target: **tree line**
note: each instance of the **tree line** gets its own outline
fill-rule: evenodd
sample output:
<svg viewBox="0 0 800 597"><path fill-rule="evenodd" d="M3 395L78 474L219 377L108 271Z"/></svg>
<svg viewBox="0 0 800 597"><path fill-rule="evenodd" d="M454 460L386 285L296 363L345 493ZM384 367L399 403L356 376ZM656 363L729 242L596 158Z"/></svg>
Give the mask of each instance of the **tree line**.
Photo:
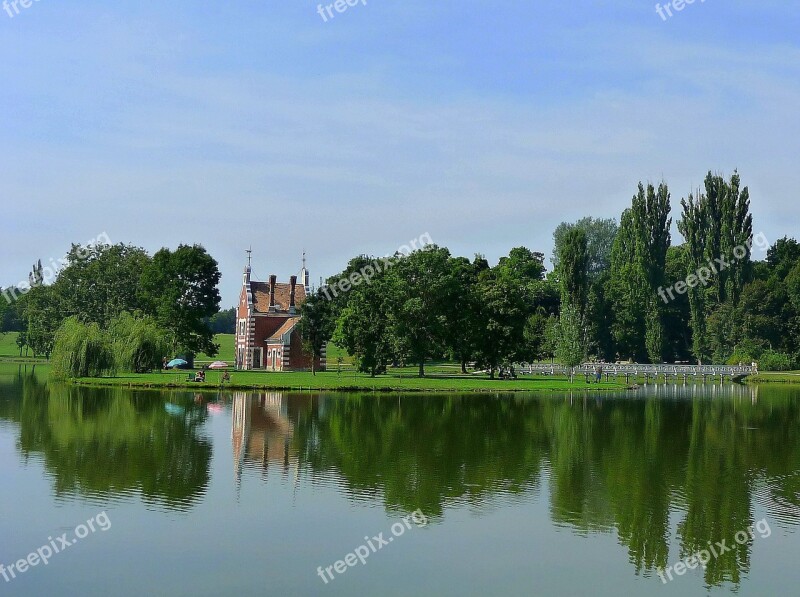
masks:
<svg viewBox="0 0 800 597"><path fill-rule="evenodd" d="M677 228L684 242L673 246L671 194L667 183L640 185L618 220L587 217L573 223L563 222L554 231L553 269L547 273L543 253L518 246L492 267L481 254L469 259L452 255L446 247L430 246L407 255L395 255L394 266L377 273L367 281L335 296L317 290L304 304L302 328L307 347L318 354L329 340L349 351L361 371L377 376L393 365L414 364L424 376L426 361L448 359L488 371L492 378L500 368L552 358L569 367L594 358L603 361L724 363L757 362L765 369L787 369L797 366L800 355L800 243L786 236L770 246L761 235L754 235L748 187L743 187L737 171L729 178L709 172L701 189L681 200ZM375 260L369 255L354 257L342 272L326 281L330 287L357 274ZM753 259L754 247L766 251L764 260Z"/></svg>
<svg viewBox="0 0 800 597"><path fill-rule="evenodd" d="M218 349L207 321L219 312L220 297L218 287L220 276L217 263L201 245L182 245L173 251L165 247L151 256L143 248L122 244L110 245L98 244L90 246L73 245L66 258L66 263L53 284L42 284L41 260L34 266L27 289L13 289L14 302L0 301L0 321L4 326L3 331L19 331L17 342L21 350L27 348L36 356L53 357L54 364L68 374L82 375L118 368L129 371L141 371L160 367L162 358L167 355L204 352L213 356Z"/></svg>

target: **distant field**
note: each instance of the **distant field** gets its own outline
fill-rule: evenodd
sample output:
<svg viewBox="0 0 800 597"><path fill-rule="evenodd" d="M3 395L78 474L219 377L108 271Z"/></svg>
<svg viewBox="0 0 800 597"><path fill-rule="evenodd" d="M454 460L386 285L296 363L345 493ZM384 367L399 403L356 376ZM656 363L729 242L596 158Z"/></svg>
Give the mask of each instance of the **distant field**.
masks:
<svg viewBox="0 0 800 597"><path fill-rule="evenodd" d="M218 360L228 362L233 365L235 358L235 334L217 334L214 338L215 343L220 344L220 350L218 355L212 358L205 354L198 354L194 361L201 364ZM352 367L352 358L343 350L333 344L329 344L327 354L329 366L333 368L336 366L338 358L342 358L343 369L347 369Z"/></svg>
<svg viewBox="0 0 800 597"><path fill-rule="evenodd" d="M19 349L15 344L18 334L17 332L10 332L8 333L0 334L0 357L19 357Z"/></svg>
<svg viewBox="0 0 800 597"><path fill-rule="evenodd" d="M214 342L220 346L219 353L214 358L204 354L200 354L195 357L195 362L203 363L204 362L211 362L219 360L227 362L232 365L234 364L235 356L235 334L218 334L214 336Z"/></svg>

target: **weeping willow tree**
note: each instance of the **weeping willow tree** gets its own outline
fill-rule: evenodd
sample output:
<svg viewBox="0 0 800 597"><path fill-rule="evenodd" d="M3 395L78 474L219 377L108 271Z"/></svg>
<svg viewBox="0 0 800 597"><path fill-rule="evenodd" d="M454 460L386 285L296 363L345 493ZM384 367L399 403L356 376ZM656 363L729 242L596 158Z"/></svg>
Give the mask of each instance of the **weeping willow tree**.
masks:
<svg viewBox="0 0 800 597"><path fill-rule="evenodd" d="M52 372L55 377L62 378L97 377L112 372L114 368L114 361L111 345L106 335L97 324L85 324L73 317L65 320L56 332L51 360L52 364Z"/></svg>
<svg viewBox="0 0 800 597"><path fill-rule="evenodd" d="M109 331L113 353L115 368L120 371L142 373L161 368L163 356L170 354L170 341L166 332L150 317L136 318L126 311L110 322Z"/></svg>

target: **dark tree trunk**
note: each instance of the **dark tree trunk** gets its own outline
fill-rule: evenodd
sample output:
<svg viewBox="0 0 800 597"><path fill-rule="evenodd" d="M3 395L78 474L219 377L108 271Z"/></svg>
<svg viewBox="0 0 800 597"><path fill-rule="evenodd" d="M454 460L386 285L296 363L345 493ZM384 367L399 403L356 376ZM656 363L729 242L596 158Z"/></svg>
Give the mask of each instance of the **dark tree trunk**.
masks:
<svg viewBox="0 0 800 597"><path fill-rule="evenodd" d="M419 371L418 376L421 378L425 377L424 364L424 360L419 362Z"/></svg>

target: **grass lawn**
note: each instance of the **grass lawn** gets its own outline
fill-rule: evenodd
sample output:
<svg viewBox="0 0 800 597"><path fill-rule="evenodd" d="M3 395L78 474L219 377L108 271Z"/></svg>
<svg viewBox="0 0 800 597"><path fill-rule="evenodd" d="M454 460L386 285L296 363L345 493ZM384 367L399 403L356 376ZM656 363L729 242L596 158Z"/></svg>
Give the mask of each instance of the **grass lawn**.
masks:
<svg viewBox="0 0 800 597"><path fill-rule="evenodd" d="M195 363L209 363L219 360L224 361L232 365L234 364L235 356L235 334L218 334L214 336L214 342L220 346L218 354L214 357L203 354L198 354L195 358Z"/></svg>
<svg viewBox="0 0 800 597"><path fill-rule="evenodd" d="M749 383L785 383L800 384L800 371L793 371L791 372L761 372L757 375L746 378Z"/></svg>
<svg viewBox="0 0 800 597"><path fill-rule="evenodd" d="M571 383L565 378L536 376L511 381L491 380L487 376L435 375L424 378L402 374L393 370L390 374L374 378L351 371L339 373L333 372L320 372L315 376L308 372L275 373L265 372L245 372L235 371L231 372L231 382L225 386L234 389L315 390L450 391L491 391L496 392L562 390L617 390L626 388L624 383L609 382L586 384L582 377ZM84 385L149 387L178 387L219 389L222 373L217 371L208 371L205 385L187 381L188 371L144 374L127 374L104 378L87 378L75 380L74 383Z"/></svg>
<svg viewBox="0 0 800 597"><path fill-rule="evenodd" d="M14 332L0 334L0 357L19 357L19 349L15 343L18 333Z"/></svg>
<svg viewBox="0 0 800 597"><path fill-rule="evenodd" d="M46 362L43 358L34 359L29 349L27 357L24 350L21 358L20 351L16 344L16 340L18 336L17 332L0 333L0 360L4 361L25 362Z"/></svg>

